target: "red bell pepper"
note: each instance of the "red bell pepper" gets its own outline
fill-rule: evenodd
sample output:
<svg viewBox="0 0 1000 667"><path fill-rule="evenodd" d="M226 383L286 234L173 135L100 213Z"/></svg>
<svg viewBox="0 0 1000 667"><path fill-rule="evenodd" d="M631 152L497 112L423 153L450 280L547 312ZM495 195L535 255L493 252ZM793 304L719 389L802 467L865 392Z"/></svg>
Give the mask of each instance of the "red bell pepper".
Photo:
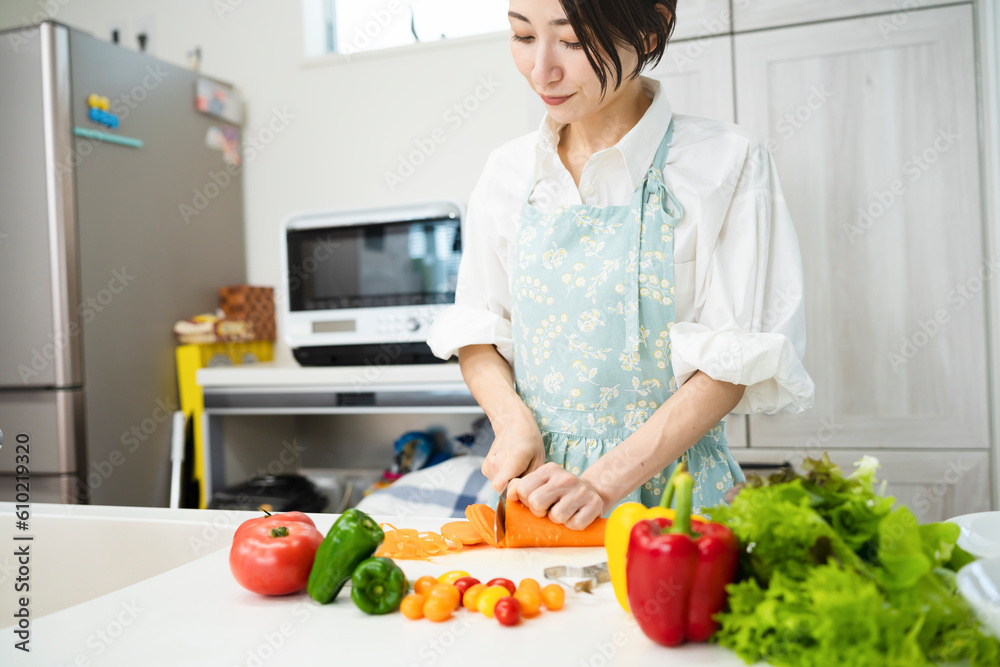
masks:
<svg viewBox="0 0 1000 667"><path fill-rule="evenodd" d="M649 638L667 646L677 646L686 641L706 641L719 626L712 616L723 610L727 595L725 587L734 580L739 560L739 541L728 527L712 522L691 522L693 479L683 463L663 493L676 494L677 505L675 519L659 518L640 521L632 528L626 558L626 585L629 606L640 627Z"/></svg>

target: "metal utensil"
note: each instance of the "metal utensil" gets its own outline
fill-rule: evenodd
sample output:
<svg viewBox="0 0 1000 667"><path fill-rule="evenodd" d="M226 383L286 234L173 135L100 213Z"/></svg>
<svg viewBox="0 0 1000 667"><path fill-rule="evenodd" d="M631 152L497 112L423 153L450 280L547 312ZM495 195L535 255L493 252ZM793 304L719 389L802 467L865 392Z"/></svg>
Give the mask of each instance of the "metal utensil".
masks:
<svg viewBox="0 0 1000 667"><path fill-rule="evenodd" d="M570 587L579 592L592 593L592 588L601 583L606 583L610 581L610 576L607 561L593 565L584 567L568 566L555 566L544 569L543 574L546 579L551 579ZM573 584L563 581L561 577L580 578L585 580Z"/></svg>
<svg viewBox="0 0 1000 667"><path fill-rule="evenodd" d="M495 535L497 544L501 544L505 537L506 504L507 498L508 483L500 494L495 513Z"/></svg>

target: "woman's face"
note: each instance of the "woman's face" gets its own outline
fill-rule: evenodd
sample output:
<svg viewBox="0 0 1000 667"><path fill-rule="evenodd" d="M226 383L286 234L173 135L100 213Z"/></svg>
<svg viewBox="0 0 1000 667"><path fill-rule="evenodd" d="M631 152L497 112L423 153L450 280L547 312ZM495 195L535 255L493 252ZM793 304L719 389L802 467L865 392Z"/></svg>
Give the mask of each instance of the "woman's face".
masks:
<svg viewBox="0 0 1000 667"><path fill-rule="evenodd" d="M559 0L509 0L509 19L511 27L511 50L515 64L534 92L540 96L550 115L559 123L571 123L587 117L613 103L625 87L614 90L615 76L609 73L607 92L602 100L600 82L585 54ZM637 61L637 55L630 50L618 48L625 76L632 71Z"/></svg>

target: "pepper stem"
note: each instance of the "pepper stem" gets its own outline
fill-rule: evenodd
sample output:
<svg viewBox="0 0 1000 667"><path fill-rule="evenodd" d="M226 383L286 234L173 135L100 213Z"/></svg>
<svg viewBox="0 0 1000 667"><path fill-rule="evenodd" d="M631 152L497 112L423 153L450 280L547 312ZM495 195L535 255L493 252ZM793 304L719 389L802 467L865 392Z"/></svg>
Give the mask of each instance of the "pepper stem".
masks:
<svg viewBox="0 0 1000 667"><path fill-rule="evenodd" d="M289 532L288 528L284 526L271 528L270 535L273 538L289 536Z"/></svg>
<svg viewBox="0 0 1000 667"><path fill-rule="evenodd" d="M687 465L682 462L677 465L671 475L663 489L660 505L661 508L667 509L671 508L672 503L675 493L675 482L681 467Z"/></svg>
<svg viewBox="0 0 1000 667"><path fill-rule="evenodd" d="M692 535L691 518L693 499L693 477L688 473L686 464L682 463L678 466L674 481L674 488L677 499L677 505L671 529L664 532Z"/></svg>

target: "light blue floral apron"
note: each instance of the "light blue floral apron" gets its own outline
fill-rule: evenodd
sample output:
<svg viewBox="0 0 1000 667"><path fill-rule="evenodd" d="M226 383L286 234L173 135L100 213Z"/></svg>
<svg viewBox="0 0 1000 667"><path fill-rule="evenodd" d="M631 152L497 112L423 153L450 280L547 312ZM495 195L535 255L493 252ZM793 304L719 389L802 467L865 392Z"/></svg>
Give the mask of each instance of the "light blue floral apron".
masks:
<svg viewBox="0 0 1000 667"><path fill-rule="evenodd" d="M677 388L671 363L669 332L674 322L673 229L683 219L683 207L665 187L662 173L673 131L672 119L642 186L636 189L628 206L569 205L545 214L529 202L534 176L522 206L511 285L515 384L518 394L534 414L543 437L547 459L578 475L634 432ZM746 478L727 448L724 422L720 422L682 456L694 477L694 508L716 505L733 484ZM661 491L677 462L675 461L621 501L659 505Z"/></svg>

